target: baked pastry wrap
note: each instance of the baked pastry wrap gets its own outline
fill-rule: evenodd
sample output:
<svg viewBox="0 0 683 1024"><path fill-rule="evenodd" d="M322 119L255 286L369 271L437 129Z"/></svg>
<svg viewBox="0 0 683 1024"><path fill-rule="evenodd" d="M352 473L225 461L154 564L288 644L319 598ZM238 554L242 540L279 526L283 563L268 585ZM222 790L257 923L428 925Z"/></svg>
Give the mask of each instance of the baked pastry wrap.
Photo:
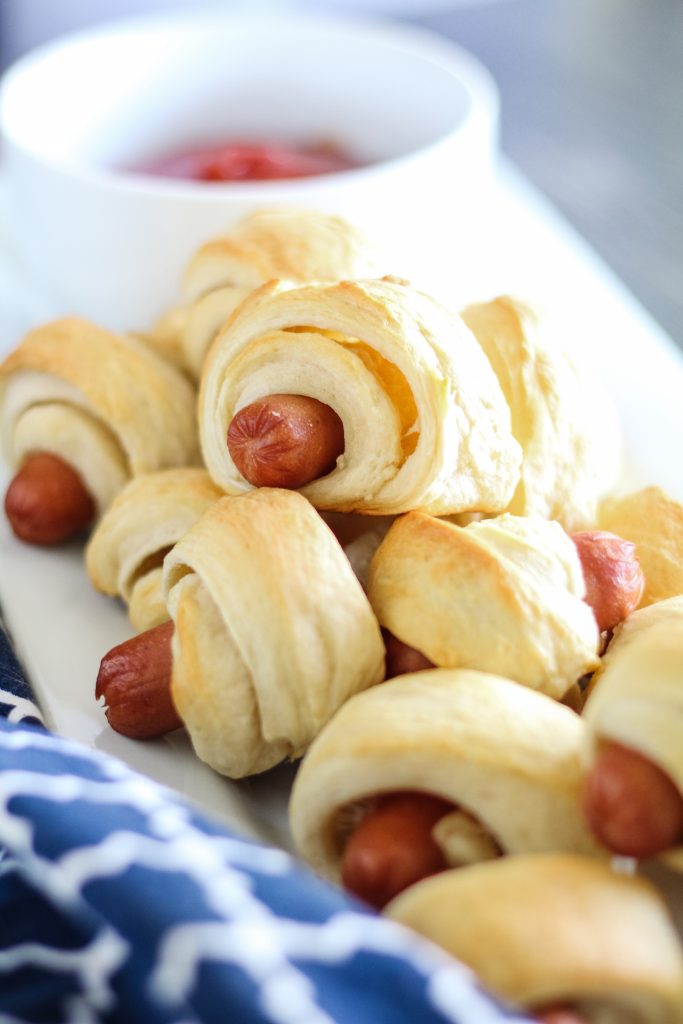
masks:
<svg viewBox="0 0 683 1024"><path fill-rule="evenodd" d="M638 752L667 774L683 793L683 605L683 595L660 601L633 613L617 628L595 676L583 715L593 751L601 742L611 741ZM676 868L683 871L683 846L661 855Z"/></svg>
<svg viewBox="0 0 683 1024"><path fill-rule="evenodd" d="M471 305L461 313L491 362L511 411L512 432L524 451L519 481L506 511L519 515L536 515L559 521L569 532L594 526L599 498L615 482L621 465L621 434L615 404L593 373L579 365L562 338L563 324L515 298L503 295L490 302Z"/></svg>
<svg viewBox="0 0 683 1024"><path fill-rule="evenodd" d="M184 351L183 340L188 313L188 308L179 305L168 310L157 319L150 328L144 331L134 332L134 336L140 338L144 343L173 364L183 373L188 373Z"/></svg>
<svg viewBox="0 0 683 1024"><path fill-rule="evenodd" d="M241 305L215 341L208 356L200 386L200 435L205 462L214 480L228 493L242 493L252 488L233 463L226 445L227 428L236 412L259 398L276 393L303 393L328 405L342 418L345 448L332 472L300 489L318 509L390 515L415 507L440 514L475 509L495 511L508 503L517 481L520 451L510 432L509 411L489 363L464 323L427 296L398 281L384 279L292 288L280 282L264 286Z"/></svg>
<svg viewBox="0 0 683 1024"><path fill-rule="evenodd" d="M589 1024L678 1024L683 1018L683 959L675 930L657 890L644 879L618 872L597 860L564 853L517 856L436 875L408 888L386 907L387 915L423 934L473 969L485 985L514 1009L532 1010L555 1004L570 1005Z"/></svg>
<svg viewBox="0 0 683 1024"><path fill-rule="evenodd" d="M129 481L103 516L88 543L85 554L87 572L94 586L105 594L122 598L127 605L131 622L138 632L151 628L170 618L162 594L162 561L169 550L222 494L203 468L186 467L142 475Z"/></svg>
<svg viewBox="0 0 683 1024"><path fill-rule="evenodd" d="M257 287L269 280L280 279L301 283L361 278L375 275L379 269L376 257L368 241L356 227L341 217L314 210L292 207L283 207L257 211L244 218L227 233L202 245L190 260L184 276L183 291L188 315L181 334L184 363L194 376L199 377L206 352L217 332L240 302Z"/></svg>
<svg viewBox="0 0 683 1024"><path fill-rule="evenodd" d="M5 460L17 468L28 454L39 450L57 455L76 469L96 504L97 511L102 514L129 478L165 467L196 464L199 460L194 389L176 369L136 339L116 335L79 318L64 318L33 329L0 366L1 439Z"/></svg>
<svg viewBox="0 0 683 1024"><path fill-rule="evenodd" d="M634 543L639 561L645 577L645 588L640 604L640 608L683 593L683 506L659 487L648 487L622 497L605 499L598 509L598 525L600 529L610 531Z"/></svg>
<svg viewBox="0 0 683 1024"><path fill-rule="evenodd" d="M467 670L436 669L397 677L348 701L321 732L303 760L293 788L290 806L290 826L297 849L316 871L338 882L345 843L349 836L349 823L357 822L359 809L379 793L412 790L423 791L447 799L481 823L503 853L561 850L598 854L601 849L585 827L579 805L585 727L578 715L552 699L500 677Z"/></svg>
<svg viewBox="0 0 683 1024"><path fill-rule="evenodd" d="M396 520L372 560L367 592L380 624L402 641L427 656L437 667L461 667L499 674L559 699L582 676L597 667L600 637L593 613L583 599L585 587L577 549L559 524L537 518L516 517L506 514L462 527L419 513L410 513Z"/></svg>
<svg viewBox="0 0 683 1024"><path fill-rule="evenodd" d="M174 623L172 693L175 705L188 730L198 756L222 774L238 777L263 771L287 757L299 757L339 706L352 695L384 678L384 648L379 627L363 591L336 539L308 501L294 492L262 489L240 498L224 498L212 506L164 560L164 587L167 604Z"/></svg>

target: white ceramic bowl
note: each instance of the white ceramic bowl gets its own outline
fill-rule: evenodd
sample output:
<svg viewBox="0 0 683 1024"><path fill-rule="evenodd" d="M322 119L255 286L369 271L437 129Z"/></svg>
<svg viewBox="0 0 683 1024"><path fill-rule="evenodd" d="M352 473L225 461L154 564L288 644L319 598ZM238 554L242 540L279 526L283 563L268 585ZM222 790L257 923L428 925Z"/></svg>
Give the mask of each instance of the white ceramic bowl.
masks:
<svg viewBox="0 0 683 1024"><path fill-rule="evenodd" d="M489 172L497 138L497 92L488 74L473 58L439 36L395 23L294 16L254 19L207 11L131 19L65 38L28 55L6 73L0 91L0 118L10 234L22 264L58 312L76 312L115 329L145 326L177 299L181 271L194 248L254 209L287 202L344 214L387 243L397 262L388 272L400 273L427 223L448 231ZM333 139L364 164L355 170L292 181L206 184L147 177L119 169L188 146L242 137L296 141Z"/></svg>

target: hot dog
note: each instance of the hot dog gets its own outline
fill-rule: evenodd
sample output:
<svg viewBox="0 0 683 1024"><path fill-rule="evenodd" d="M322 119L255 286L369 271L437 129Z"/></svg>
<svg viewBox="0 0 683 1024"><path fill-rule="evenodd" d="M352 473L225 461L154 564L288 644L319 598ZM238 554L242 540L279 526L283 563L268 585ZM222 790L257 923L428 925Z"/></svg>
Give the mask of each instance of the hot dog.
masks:
<svg viewBox="0 0 683 1024"><path fill-rule="evenodd" d="M95 516L95 504L78 473L66 462L54 454L43 452L35 452L28 457L11 482L5 496L5 513L15 535L21 540L38 545L51 545L58 544L74 536L89 526Z"/></svg>
<svg viewBox="0 0 683 1024"><path fill-rule="evenodd" d="M382 632L386 650L386 678L390 679L397 676L435 667L433 663L419 651L404 643L387 630L383 628Z"/></svg>
<svg viewBox="0 0 683 1024"><path fill-rule="evenodd" d="M182 722L173 704L171 693L171 676L172 664L171 641L175 624L169 621L142 633L110 650L102 659L96 683L96 698L104 698L108 722L114 730L130 738L145 739L161 736L182 726Z"/></svg>
<svg viewBox="0 0 683 1024"><path fill-rule="evenodd" d="M228 428L227 443L231 458L244 478L255 487L272 487L296 489L332 471L337 458L344 451L344 432L341 419L330 407L308 396L279 394L265 397L254 402L237 412Z"/></svg>
<svg viewBox="0 0 683 1024"><path fill-rule="evenodd" d="M585 1018L568 1006L561 1006L557 1005L549 1008L534 1011L534 1018L541 1024L586 1024Z"/></svg>
<svg viewBox="0 0 683 1024"><path fill-rule="evenodd" d="M605 846L617 854L639 858L652 857L683 841L683 797L673 781L657 766L638 753L615 743L607 742L600 747L595 761L585 781L583 793L583 809L592 831Z"/></svg>
<svg viewBox="0 0 683 1024"><path fill-rule="evenodd" d="M637 558L634 544L606 531L580 531L571 535L580 557L586 588L585 601L592 607L600 631L611 630L636 609L643 595L645 580Z"/></svg>
<svg viewBox="0 0 683 1024"><path fill-rule="evenodd" d="M452 804L438 797L423 793L411 792L397 792L380 797L376 805L366 815L347 843L342 864L342 882L346 889L378 909L382 909L391 899L410 885L447 867L443 854L433 838L431 831L436 822L453 808Z"/></svg>

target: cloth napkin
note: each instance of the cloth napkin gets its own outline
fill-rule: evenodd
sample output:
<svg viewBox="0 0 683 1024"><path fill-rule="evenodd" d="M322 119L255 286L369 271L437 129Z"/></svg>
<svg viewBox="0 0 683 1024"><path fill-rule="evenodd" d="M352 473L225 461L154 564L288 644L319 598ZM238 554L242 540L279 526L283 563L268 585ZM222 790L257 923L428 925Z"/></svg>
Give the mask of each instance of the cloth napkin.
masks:
<svg viewBox="0 0 683 1024"><path fill-rule="evenodd" d="M285 852L245 840L195 810L176 795L110 757L48 733L41 725L40 713L4 632L0 632L0 1024L262 1024L497 1024L522 1020L499 1009L466 969L415 934L371 912L313 876Z"/></svg>

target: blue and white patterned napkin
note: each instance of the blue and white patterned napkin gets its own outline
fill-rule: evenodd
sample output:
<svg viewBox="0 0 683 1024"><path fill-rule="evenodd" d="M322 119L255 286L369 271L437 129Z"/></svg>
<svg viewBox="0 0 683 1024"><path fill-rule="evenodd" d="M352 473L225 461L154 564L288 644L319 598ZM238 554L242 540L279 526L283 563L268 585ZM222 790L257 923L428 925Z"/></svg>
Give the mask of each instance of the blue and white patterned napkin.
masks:
<svg viewBox="0 0 683 1024"><path fill-rule="evenodd" d="M415 935L361 907L316 878L284 852L239 838L186 805L179 797L112 758L52 735L35 724L40 717L8 643L0 628L0 865L0 1024L354 1024L496 1024L520 1019L504 1013L478 986L469 971Z"/></svg>
<svg viewBox="0 0 683 1024"><path fill-rule="evenodd" d="M6 718L9 722L42 725L42 717L30 687L26 680L5 632L0 617L0 718Z"/></svg>

